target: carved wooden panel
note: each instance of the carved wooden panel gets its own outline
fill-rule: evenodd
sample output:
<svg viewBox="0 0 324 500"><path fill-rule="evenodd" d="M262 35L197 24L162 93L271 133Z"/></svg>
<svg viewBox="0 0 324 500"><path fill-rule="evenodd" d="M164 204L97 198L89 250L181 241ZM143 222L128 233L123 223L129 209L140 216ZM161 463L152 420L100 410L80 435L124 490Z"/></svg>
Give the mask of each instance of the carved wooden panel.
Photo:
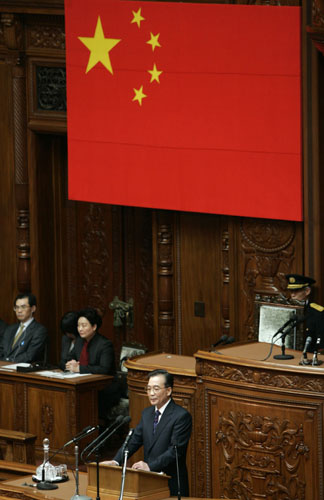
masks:
<svg viewBox="0 0 324 500"><path fill-rule="evenodd" d="M280 399L272 402L265 402L258 398L251 400L242 401L242 396L230 397L214 394L209 396L210 412L211 470L213 476L211 497L223 496L227 498L279 498L283 495L288 499L323 498L315 486L317 482L316 471L312 468L322 447L317 432L320 426L320 407Z"/></svg>
<svg viewBox="0 0 324 500"><path fill-rule="evenodd" d="M244 340L253 339L255 335L254 315L255 311L255 299L256 295L265 299L278 296L285 293L287 284L285 274L302 270L302 224L294 222L247 218L235 221L235 230L237 241L237 276L241 285L237 290L236 300L239 305L237 312L239 323L236 338Z"/></svg>
<svg viewBox="0 0 324 500"><path fill-rule="evenodd" d="M169 256L176 255L176 275L171 277L176 294L173 311L177 317L173 327L176 333L171 333L177 340L173 347L177 353L189 355L202 347L208 347L223 335L233 336L237 340L255 339L255 297L271 300L286 293L285 273L296 272L302 270L302 224L293 222L183 213L176 217L175 231L176 239L174 254L169 249ZM168 303L161 287L158 305ZM204 308L201 315L194 309L197 304Z"/></svg>

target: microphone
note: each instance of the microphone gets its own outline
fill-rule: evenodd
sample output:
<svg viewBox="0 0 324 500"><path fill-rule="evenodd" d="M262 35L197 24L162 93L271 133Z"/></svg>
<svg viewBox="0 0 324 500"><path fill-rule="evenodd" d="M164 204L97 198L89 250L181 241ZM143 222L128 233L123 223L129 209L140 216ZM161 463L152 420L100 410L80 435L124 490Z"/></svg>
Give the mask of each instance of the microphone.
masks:
<svg viewBox="0 0 324 500"><path fill-rule="evenodd" d="M294 312L290 317L278 330L273 336L273 338L279 334L280 333L284 333L285 328L289 325L297 320L297 316Z"/></svg>
<svg viewBox="0 0 324 500"><path fill-rule="evenodd" d="M90 449L85 460L93 453L99 449L106 441L109 438L123 425L130 422L131 418L128 416L124 417L119 415L114 423L109 427L100 435L83 450L81 457L83 459L84 454Z"/></svg>
<svg viewBox="0 0 324 500"><path fill-rule="evenodd" d="M180 479L179 468L178 451L178 447L177 442L173 442L173 447L175 451L176 466L177 474L177 490L178 488L177 494L178 500L181 500L181 496Z"/></svg>
<svg viewBox="0 0 324 500"><path fill-rule="evenodd" d="M226 341L225 340L224 345L230 344L234 342L235 342L235 338L233 336L229 336L231 337L228 337Z"/></svg>
<svg viewBox="0 0 324 500"><path fill-rule="evenodd" d="M82 439L88 435L92 434L95 430L99 429L99 426L87 426L78 434L72 439L66 443L65 442L64 447L68 446L73 443L75 443Z"/></svg>
<svg viewBox="0 0 324 500"><path fill-rule="evenodd" d="M321 341L321 337L318 337L316 340L315 351L314 349L312 364L313 366L317 366L323 363L321 362L323 361L318 360L317 354L318 356L318 351Z"/></svg>
<svg viewBox="0 0 324 500"><path fill-rule="evenodd" d="M228 335L224 334L225 335L222 335L220 339L214 343L213 342L212 347L215 347L222 343L226 342L228 338Z"/></svg>
<svg viewBox="0 0 324 500"><path fill-rule="evenodd" d="M123 444L123 452L128 448L128 444L134 432L134 429L130 429Z"/></svg>
<svg viewBox="0 0 324 500"><path fill-rule="evenodd" d="M312 342L312 337L310 336L309 335L306 339L303 352L304 357L308 358L307 357L307 352L309 347Z"/></svg>
<svg viewBox="0 0 324 500"><path fill-rule="evenodd" d="M282 333L281 338L280 336L277 340L283 339L282 340L284 341L287 334L292 330L300 323L305 321L306 317L307 316L302 316L298 317L295 313L278 331L274 334L273 339L278 333ZM289 325L290 326L286 331L282 331Z"/></svg>
<svg viewBox="0 0 324 500"><path fill-rule="evenodd" d="M312 342L312 337L310 336L309 335L306 339L305 343L304 348L301 359L299 363L301 365L308 365L312 362L311 361L307 359L307 352Z"/></svg>

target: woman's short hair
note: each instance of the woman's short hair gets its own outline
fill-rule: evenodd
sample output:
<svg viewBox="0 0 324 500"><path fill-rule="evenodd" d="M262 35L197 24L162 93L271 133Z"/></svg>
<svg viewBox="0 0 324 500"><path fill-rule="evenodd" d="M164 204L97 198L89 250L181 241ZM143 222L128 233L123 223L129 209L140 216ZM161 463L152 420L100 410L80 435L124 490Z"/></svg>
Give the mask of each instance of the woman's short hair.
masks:
<svg viewBox="0 0 324 500"><path fill-rule="evenodd" d="M102 324L102 318L94 308L87 308L80 310L78 313L78 319L81 317L85 317L90 323L92 326L97 325L97 331L98 331Z"/></svg>
<svg viewBox="0 0 324 500"><path fill-rule="evenodd" d="M79 335L77 327L78 315L76 311L67 311L62 317L60 321L60 327L62 331L66 334L66 333L70 333L74 335Z"/></svg>

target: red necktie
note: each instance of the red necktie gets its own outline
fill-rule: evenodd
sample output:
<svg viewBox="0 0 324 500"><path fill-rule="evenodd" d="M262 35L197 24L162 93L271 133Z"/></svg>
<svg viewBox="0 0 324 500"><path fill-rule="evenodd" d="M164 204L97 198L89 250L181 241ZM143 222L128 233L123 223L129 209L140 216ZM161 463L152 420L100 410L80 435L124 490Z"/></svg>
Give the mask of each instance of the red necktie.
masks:
<svg viewBox="0 0 324 500"><path fill-rule="evenodd" d="M88 343L88 342L85 341L83 347L82 351L81 351L79 363L83 366L87 366L89 363Z"/></svg>

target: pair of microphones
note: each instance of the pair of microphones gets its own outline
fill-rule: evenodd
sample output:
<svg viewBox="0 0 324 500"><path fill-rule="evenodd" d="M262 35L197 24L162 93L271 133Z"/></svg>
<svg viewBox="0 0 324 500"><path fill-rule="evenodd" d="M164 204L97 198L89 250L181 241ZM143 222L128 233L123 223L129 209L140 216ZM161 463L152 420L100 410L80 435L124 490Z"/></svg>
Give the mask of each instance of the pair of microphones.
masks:
<svg viewBox="0 0 324 500"><path fill-rule="evenodd" d="M235 340L235 338L231 336L225 334L221 336L219 340L212 344L211 347L215 347L221 344L224 345L230 344L234 342Z"/></svg>

